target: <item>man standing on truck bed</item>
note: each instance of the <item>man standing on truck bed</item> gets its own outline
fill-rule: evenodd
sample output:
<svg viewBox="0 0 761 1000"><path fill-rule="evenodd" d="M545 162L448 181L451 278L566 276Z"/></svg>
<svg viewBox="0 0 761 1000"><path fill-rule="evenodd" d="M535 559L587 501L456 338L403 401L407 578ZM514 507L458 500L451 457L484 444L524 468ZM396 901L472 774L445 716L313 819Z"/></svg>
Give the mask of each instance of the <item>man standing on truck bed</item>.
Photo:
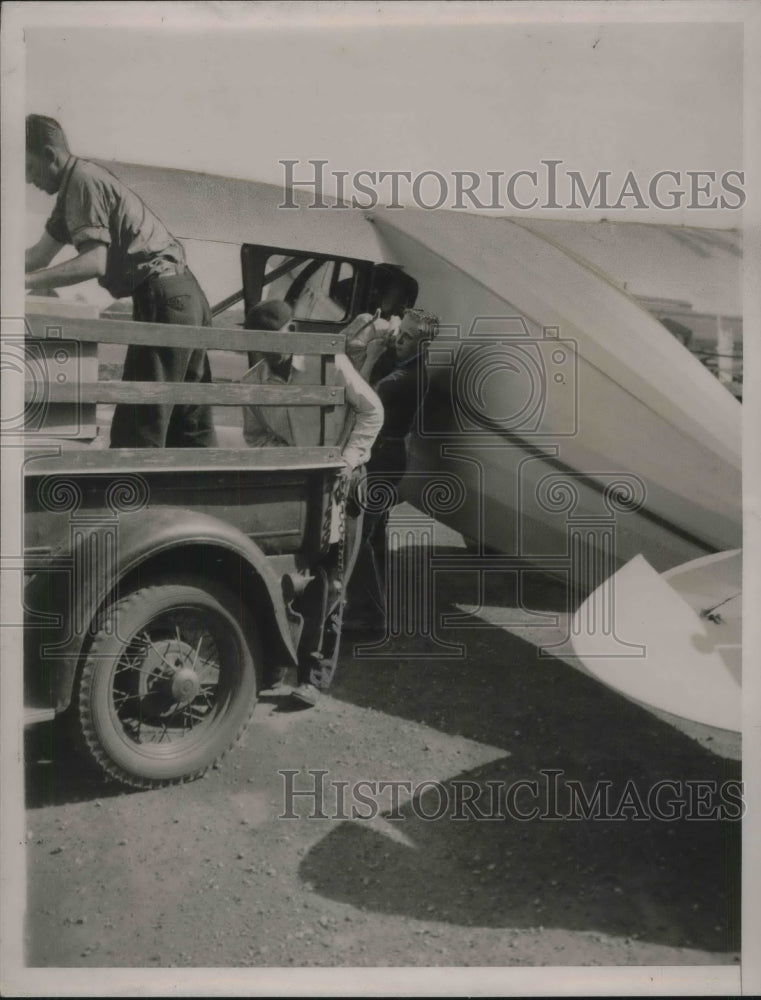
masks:
<svg viewBox="0 0 761 1000"><path fill-rule="evenodd" d="M71 154L62 126L52 118L32 114L26 118L26 180L57 199L39 242L25 252L26 289L43 292L95 278L114 298L133 297L133 318L139 321L210 327L211 313L205 295L187 266L183 248L135 193L104 168ZM142 405L120 404L115 409L111 430L111 448L212 446L216 443L209 406L155 404ZM178 382L211 382L210 370L205 350L129 345L122 374L125 381ZM64 245L72 242L79 255L58 265L48 266Z"/></svg>

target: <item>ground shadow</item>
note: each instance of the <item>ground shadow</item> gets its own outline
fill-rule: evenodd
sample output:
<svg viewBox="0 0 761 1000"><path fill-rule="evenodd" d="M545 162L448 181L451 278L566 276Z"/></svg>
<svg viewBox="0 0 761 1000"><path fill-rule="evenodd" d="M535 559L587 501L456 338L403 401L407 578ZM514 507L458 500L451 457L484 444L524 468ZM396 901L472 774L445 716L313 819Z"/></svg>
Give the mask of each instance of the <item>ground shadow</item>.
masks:
<svg viewBox="0 0 761 1000"><path fill-rule="evenodd" d="M25 805L29 809L102 799L119 795L141 793L140 789L131 789L108 777L80 747L78 737L72 730L73 723L67 717L26 727L24 738L25 778ZM287 714L307 711L308 707L292 698L290 686L279 690L266 692L259 697L260 702L272 705L272 712Z"/></svg>
<svg viewBox="0 0 761 1000"><path fill-rule="evenodd" d="M345 652L331 692L336 698L428 725L440 731L504 749L505 757L477 771L452 776L442 787L453 803L457 782L472 781L487 794L490 780L505 788L520 780L543 780L542 771L560 770L559 782L579 781L588 799L600 782L610 782L611 816L630 782L645 804L645 818L636 807L620 819L518 819L514 813L503 818L454 820L450 809L438 820L424 820L418 813L435 814L441 792L428 789L420 800L418 811L408 802L396 824L412 845L406 846L357 821L340 824L304 858L300 873L322 894L360 907L465 925L560 928L604 932L666 945L724 952L739 948L740 894L740 824L730 819L681 819L657 818L646 801L657 782L674 781L677 787L663 801L682 795L695 813L696 782L703 783L713 806L722 805L718 790L741 777L740 763L715 756L653 715L557 659L540 658L534 646L498 627L473 630L453 629L447 638L465 645L467 654L463 659L416 659L405 642L399 639L397 659L363 659ZM456 574L437 590L437 611L469 601ZM546 608L565 597L551 582L541 597ZM524 799L517 807L524 812L533 804Z"/></svg>
<svg viewBox="0 0 761 1000"><path fill-rule="evenodd" d="M27 726L24 735L25 779L25 804L28 809L101 799L135 792L106 777L95 765L73 749L71 735L65 723L59 720Z"/></svg>
<svg viewBox="0 0 761 1000"><path fill-rule="evenodd" d="M410 802L400 810L402 818L391 821L410 844L399 843L358 820L337 825L303 860L299 874L324 896L364 909L465 926L536 928L602 933L651 943L723 953L740 948L739 911L740 823L577 820L539 820L453 818L455 807L462 806L464 781L475 782L483 791L481 814L488 812L492 787L527 777L525 771L510 757L443 783L440 790L427 789L414 806Z"/></svg>

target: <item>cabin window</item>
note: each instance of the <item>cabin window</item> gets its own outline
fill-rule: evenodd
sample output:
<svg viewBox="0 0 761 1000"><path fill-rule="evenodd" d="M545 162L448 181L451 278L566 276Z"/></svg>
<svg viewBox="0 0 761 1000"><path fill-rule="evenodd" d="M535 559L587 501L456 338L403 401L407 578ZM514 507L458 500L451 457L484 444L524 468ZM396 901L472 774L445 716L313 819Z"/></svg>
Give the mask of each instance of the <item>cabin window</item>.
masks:
<svg viewBox="0 0 761 1000"><path fill-rule="evenodd" d="M352 259L269 246L243 245L241 259L246 309L264 299L282 299L289 303L302 329L322 330L342 326L360 312L375 312L377 308L385 318L402 314L405 307L415 305L418 289L417 281L397 265Z"/></svg>
<svg viewBox="0 0 761 1000"><path fill-rule="evenodd" d="M342 322L348 317L351 304L354 279L354 267L347 261L313 258L300 259L274 253L268 259L265 265L262 298L284 299L292 308L295 320Z"/></svg>
<svg viewBox="0 0 761 1000"><path fill-rule="evenodd" d="M246 308L261 300L274 299L284 300L292 307L295 320L308 323L340 325L351 319L357 298L362 269L371 266L363 262L311 253L283 250L277 248L246 245L241 249Z"/></svg>

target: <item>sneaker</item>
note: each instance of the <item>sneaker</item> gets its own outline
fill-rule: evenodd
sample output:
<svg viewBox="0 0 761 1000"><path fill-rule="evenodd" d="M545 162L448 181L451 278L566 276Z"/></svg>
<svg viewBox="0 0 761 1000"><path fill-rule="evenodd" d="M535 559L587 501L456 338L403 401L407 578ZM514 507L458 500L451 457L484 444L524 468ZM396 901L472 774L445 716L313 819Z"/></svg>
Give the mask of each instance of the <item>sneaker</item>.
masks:
<svg viewBox="0 0 761 1000"><path fill-rule="evenodd" d="M312 683L304 682L293 688L291 694L292 698L309 707L316 705L320 695L319 691Z"/></svg>

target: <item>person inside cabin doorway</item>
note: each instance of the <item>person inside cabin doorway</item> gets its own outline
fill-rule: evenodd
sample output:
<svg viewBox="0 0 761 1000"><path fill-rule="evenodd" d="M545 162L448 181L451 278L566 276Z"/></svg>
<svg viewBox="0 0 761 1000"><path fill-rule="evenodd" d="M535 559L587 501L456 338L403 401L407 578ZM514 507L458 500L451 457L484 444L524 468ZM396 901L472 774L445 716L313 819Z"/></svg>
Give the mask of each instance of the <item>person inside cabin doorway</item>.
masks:
<svg viewBox="0 0 761 1000"><path fill-rule="evenodd" d="M53 118L32 114L26 118L26 181L48 194L58 196L40 239L25 254L26 289L40 294L95 278L114 298L132 297L133 317L137 321L210 327L211 313L207 299L187 264L182 246L134 192L103 167L72 154L62 127ZM216 444L210 406L154 404L118 404L111 427L111 448L161 447L210 447ZM125 381L164 382L211 382L211 374L205 350L129 345L122 375ZM66 244L73 244L78 253L73 259L51 266L52 261Z"/></svg>
<svg viewBox="0 0 761 1000"><path fill-rule="evenodd" d="M398 332L391 342L396 363L391 371L373 385L383 405L385 418L367 465L367 490L372 502L365 513L361 543L356 568L348 594L348 616L343 620L346 631L384 631L386 626L385 588L387 551L386 530L397 487L407 469L406 437L412 431L425 390L422 344L436 335L439 325L438 316L419 308L407 308L404 313ZM368 347L369 364L374 364L373 351L380 357L384 349L380 341L372 341ZM380 502L382 497L388 498L384 507Z"/></svg>

